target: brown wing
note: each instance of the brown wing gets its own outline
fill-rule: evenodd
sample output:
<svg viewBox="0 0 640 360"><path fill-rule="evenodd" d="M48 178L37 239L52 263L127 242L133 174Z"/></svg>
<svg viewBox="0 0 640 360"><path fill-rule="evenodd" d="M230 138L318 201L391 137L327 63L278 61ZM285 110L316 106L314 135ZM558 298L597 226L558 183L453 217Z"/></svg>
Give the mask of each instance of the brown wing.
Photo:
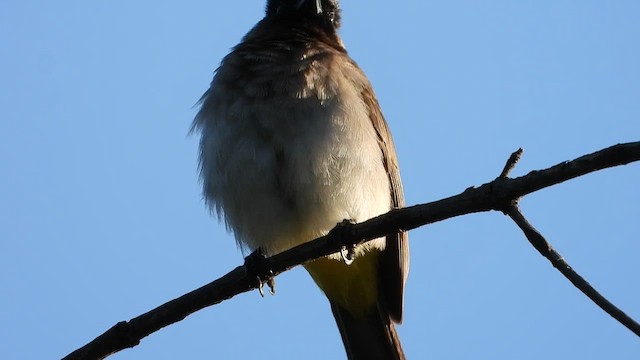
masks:
<svg viewBox="0 0 640 360"><path fill-rule="evenodd" d="M404 287L409 268L409 245L408 236L405 232L386 237L386 248L381 257L379 271L379 279L380 295L383 300L383 304L393 321L401 323L403 310ZM379 145L381 149L385 168L389 178L392 204L393 208L404 207L404 197L396 152L390 131L381 111L379 104L370 84L364 87L361 96L369 111L369 117L373 126L377 133Z"/></svg>

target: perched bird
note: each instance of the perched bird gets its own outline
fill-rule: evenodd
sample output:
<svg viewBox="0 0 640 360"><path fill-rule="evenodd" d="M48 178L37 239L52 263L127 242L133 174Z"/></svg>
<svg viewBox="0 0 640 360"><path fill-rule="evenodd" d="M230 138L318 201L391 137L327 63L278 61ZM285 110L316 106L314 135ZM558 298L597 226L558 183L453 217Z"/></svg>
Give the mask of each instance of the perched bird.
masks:
<svg viewBox="0 0 640 360"><path fill-rule="evenodd" d="M200 168L205 201L226 222L241 247L253 251L259 248L267 257L328 233L336 224L344 220L360 222L405 205L396 154L392 138L371 85L363 72L349 56L337 32L340 26L340 8L337 0L267 0L265 17L253 27L222 61L208 89L201 98L201 107L192 126L200 135ZM407 233L401 233L368 242L355 248L351 265L338 254L304 264L306 269L328 298L345 346L349 359L403 359L404 355L394 325L402 321L404 288L409 266Z"/></svg>

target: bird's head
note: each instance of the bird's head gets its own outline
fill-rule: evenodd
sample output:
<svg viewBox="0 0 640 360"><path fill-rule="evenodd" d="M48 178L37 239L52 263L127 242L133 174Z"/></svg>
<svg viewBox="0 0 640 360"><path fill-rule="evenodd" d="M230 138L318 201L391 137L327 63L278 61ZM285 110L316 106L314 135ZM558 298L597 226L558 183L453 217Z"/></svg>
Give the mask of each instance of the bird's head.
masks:
<svg viewBox="0 0 640 360"><path fill-rule="evenodd" d="M340 25L340 10L338 0L267 0L266 17L286 19L288 21L311 22L337 30Z"/></svg>

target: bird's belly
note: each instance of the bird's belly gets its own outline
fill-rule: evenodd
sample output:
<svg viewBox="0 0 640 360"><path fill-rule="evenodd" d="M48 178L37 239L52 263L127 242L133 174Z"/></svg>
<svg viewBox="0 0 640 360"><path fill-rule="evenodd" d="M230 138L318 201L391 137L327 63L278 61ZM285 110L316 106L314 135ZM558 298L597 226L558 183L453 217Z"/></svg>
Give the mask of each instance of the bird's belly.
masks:
<svg viewBox="0 0 640 360"><path fill-rule="evenodd" d="M215 207L223 213L227 223L233 230L239 243L251 250L261 248L268 254L277 253L314 238L325 234L339 222L345 219L362 221L390 210L390 187L376 135L366 113L366 109L357 102L346 107L342 103L301 100L285 106L275 106L274 101L245 104L238 98L234 107L250 106L254 111L246 116L233 119L225 118L205 135L204 146L211 147L207 152L214 155L211 160L203 159L203 171L210 172L204 177L209 183L209 197L214 199ZM381 240L368 246L380 247L385 243Z"/></svg>

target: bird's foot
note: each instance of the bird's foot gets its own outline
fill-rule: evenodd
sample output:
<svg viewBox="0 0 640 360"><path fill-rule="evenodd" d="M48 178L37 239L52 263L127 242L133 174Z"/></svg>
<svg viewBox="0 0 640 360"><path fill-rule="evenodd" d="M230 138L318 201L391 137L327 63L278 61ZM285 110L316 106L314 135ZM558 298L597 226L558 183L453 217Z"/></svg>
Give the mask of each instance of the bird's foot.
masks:
<svg viewBox="0 0 640 360"><path fill-rule="evenodd" d="M355 224L355 221L349 219L345 219L340 223L331 231L336 233L336 237L341 244L343 244L340 250L340 254L343 260L346 265L351 265L355 258L355 245L351 244L346 244L352 236L351 232L352 230L352 225Z"/></svg>
<svg viewBox="0 0 640 360"><path fill-rule="evenodd" d="M249 278L255 278L256 280L254 284L258 289L261 296L264 297L264 291L263 289L265 282L269 288L269 292L271 295L275 295L275 281L272 270L270 268L267 260L261 248L255 251L245 258L245 269Z"/></svg>
<svg viewBox="0 0 640 360"><path fill-rule="evenodd" d="M348 246L343 246L340 251L340 252L342 259L346 265L350 265L353 263L355 256L355 246L351 246L347 247Z"/></svg>

